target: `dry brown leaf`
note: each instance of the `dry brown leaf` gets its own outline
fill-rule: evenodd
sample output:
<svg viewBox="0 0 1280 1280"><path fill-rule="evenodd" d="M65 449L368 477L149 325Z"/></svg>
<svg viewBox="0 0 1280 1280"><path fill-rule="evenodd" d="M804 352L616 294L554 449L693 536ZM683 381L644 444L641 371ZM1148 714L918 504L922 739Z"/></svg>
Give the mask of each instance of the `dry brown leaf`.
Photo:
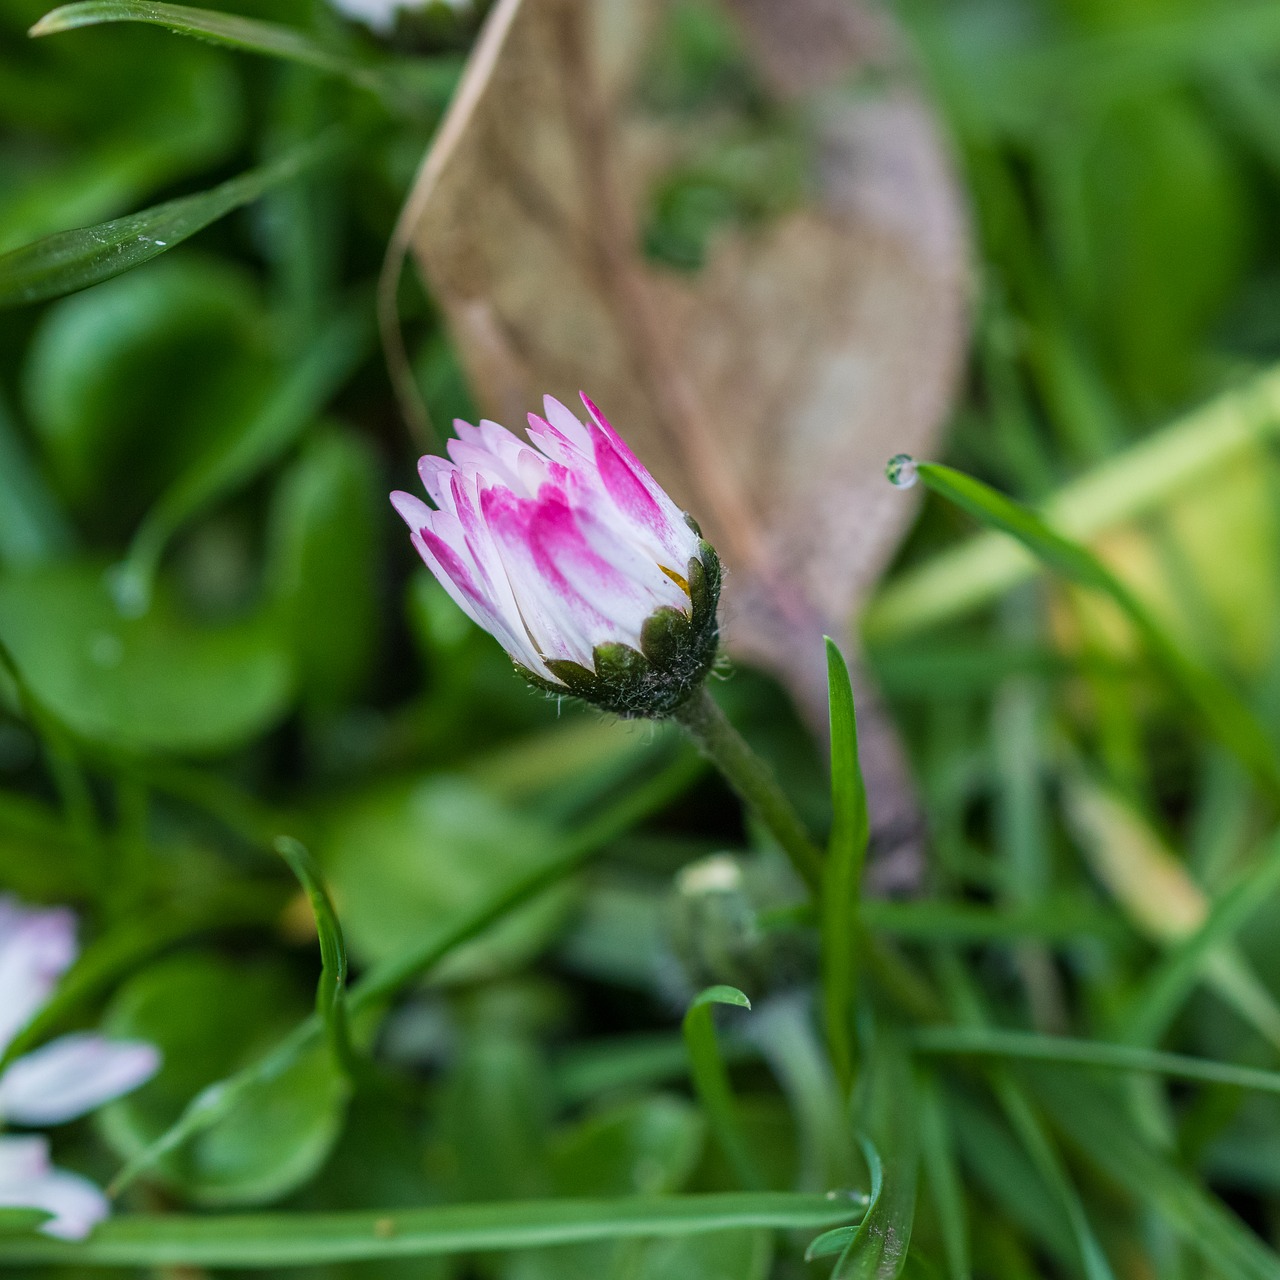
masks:
<svg viewBox="0 0 1280 1280"><path fill-rule="evenodd" d="M488 18L453 106L421 171L406 216L415 257L447 319L479 402L494 418L515 426L548 390L571 404L584 388L717 545L728 569L723 617L729 651L775 672L815 723L826 721L822 633L848 639L858 604L884 567L913 513L913 504L883 481L883 464L895 452L931 453L956 381L965 342L967 235L963 207L931 114L909 77L887 18L840 0L733 0L732 5L775 93L805 99L815 155L814 200L757 228L724 233L712 242L704 268L690 275L648 265L636 253L639 200L678 141L640 107L636 72L661 11L661 0L500 0ZM871 795L903 791L884 771L902 775L891 742L863 730ZM873 68L875 89L840 87L856 68ZM864 694L859 716L866 727L871 711Z"/></svg>

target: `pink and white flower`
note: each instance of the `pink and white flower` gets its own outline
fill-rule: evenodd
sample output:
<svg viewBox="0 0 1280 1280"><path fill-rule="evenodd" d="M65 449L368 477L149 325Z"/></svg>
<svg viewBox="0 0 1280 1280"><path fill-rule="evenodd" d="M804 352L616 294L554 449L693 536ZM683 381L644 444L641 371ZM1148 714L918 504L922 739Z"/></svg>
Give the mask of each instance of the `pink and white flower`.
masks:
<svg viewBox="0 0 1280 1280"><path fill-rule="evenodd" d="M0 1072L0 1124L45 1125L71 1120L140 1085L157 1071L161 1058L154 1046L141 1042L108 1040L92 1033L72 1033L19 1057ZM0 1056L49 999L58 981L77 955L75 915L64 909L27 909L10 897L0 897ZM39 1228L47 1234L66 1239L79 1239L110 1211L106 1198L92 1182L51 1165L47 1140L40 1135L0 1136L0 1207L40 1209L54 1215Z"/></svg>
<svg viewBox="0 0 1280 1280"><path fill-rule="evenodd" d="M449 458L427 455L418 468L432 506L405 492L391 495L424 562L464 612L499 641L523 672L554 691L576 694L623 714L665 715L702 682L715 656L719 567L713 551L585 394L586 423L555 399L545 398L545 417L529 414L528 442L492 421L454 423L459 437L448 444Z"/></svg>

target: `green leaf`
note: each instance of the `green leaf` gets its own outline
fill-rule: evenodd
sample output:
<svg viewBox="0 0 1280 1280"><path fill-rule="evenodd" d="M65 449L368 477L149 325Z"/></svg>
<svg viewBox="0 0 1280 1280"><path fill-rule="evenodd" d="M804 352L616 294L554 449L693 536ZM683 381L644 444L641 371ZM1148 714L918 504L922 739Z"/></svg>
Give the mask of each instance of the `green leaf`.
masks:
<svg viewBox="0 0 1280 1280"><path fill-rule="evenodd" d="M338 152L340 135L334 132L303 144L274 162L233 178L207 191L183 197L96 226L58 232L0 256L0 307L17 306L46 300L94 285L137 267L171 249L220 218L332 158Z"/></svg>
<svg viewBox="0 0 1280 1280"><path fill-rule="evenodd" d="M572 1198L588 1195L673 1194L681 1189L693 1173L703 1151L706 1126L696 1107L685 1099L659 1093L596 1113L555 1136L550 1149L550 1173L556 1195ZM524 1280L595 1280L599 1277L660 1275L650 1257L653 1242L603 1241L522 1254L513 1261L512 1273ZM709 1238L710 1245L737 1238L740 1233Z"/></svg>
<svg viewBox="0 0 1280 1280"><path fill-rule="evenodd" d="M847 666L834 640L825 639L828 671L831 775L833 821L827 857L823 865L821 893L822 991L827 1038L837 1079L843 1093L847 1095L852 1083L853 1067L852 1030L854 983L861 880L869 836L866 792L858 757L857 732L853 694Z"/></svg>
<svg viewBox="0 0 1280 1280"><path fill-rule="evenodd" d="M462 916L446 919L433 930L417 931L402 951L373 966L350 991L349 1010L352 1016L382 1007L389 996L424 974L496 923L578 869L588 858L635 823L681 794L701 771L700 761L686 757L678 760L647 783L635 788L562 842L556 857L546 864L527 868L519 878L490 887L493 893ZM172 1125L129 1161L113 1181L113 1190L123 1189L152 1164L189 1142L236 1109L262 1085L277 1078L309 1051L323 1035L323 1022L314 1015L299 1024L259 1058L192 1098Z"/></svg>
<svg viewBox="0 0 1280 1280"><path fill-rule="evenodd" d="M228 262L178 255L53 303L41 313L22 371L29 421L60 493L99 537L127 537L149 503L263 403L278 378L279 365L271 349L265 313L252 278Z"/></svg>
<svg viewBox="0 0 1280 1280"><path fill-rule="evenodd" d="M0 638L9 648L28 685L47 712L75 734L100 744L133 750L200 754L223 751L244 743L274 723L288 706L292 673L275 634L264 620L217 628L198 627L184 619L165 596L145 619L121 618L98 569L84 564L0 577Z"/></svg>
<svg viewBox="0 0 1280 1280"><path fill-rule="evenodd" d="M141 0L84 0L55 8L40 19L28 33L37 38L93 25L120 22L138 22L162 27L174 32L240 50L295 62L337 76L394 104L400 100L399 85L383 68L365 63L343 50L328 47L301 31L282 25L213 10Z"/></svg>
<svg viewBox="0 0 1280 1280"><path fill-rule="evenodd" d="M86 1242L72 1243L41 1239L0 1242L0 1262L65 1262L81 1266L141 1266L274 1267L373 1259L505 1250L606 1239L692 1235L750 1228L790 1230L817 1229L846 1219L854 1210L848 1201L817 1195L763 1192L444 1206L405 1211L302 1214L118 1216L102 1224Z"/></svg>
<svg viewBox="0 0 1280 1280"><path fill-rule="evenodd" d="M224 430L159 499L136 532L124 561L113 573L113 589L121 609L132 615L147 610L162 553L173 536L197 515L246 483L283 453L314 420L363 358L372 335L369 321L360 311L341 312L284 374L258 408L228 430Z"/></svg>
<svg viewBox="0 0 1280 1280"><path fill-rule="evenodd" d="M497 796L462 778L440 776L379 787L335 805L325 819L315 850L342 908L351 950L366 964L384 961L403 953L426 934L445 929L535 870L553 864L558 856L555 832L529 813L505 804ZM550 938L570 906L572 892L562 885L513 915L497 930L453 955L434 975L441 981L460 981L503 972L527 962Z"/></svg>
<svg viewBox="0 0 1280 1280"><path fill-rule="evenodd" d="M1030 509L1015 502L974 478L939 464L921 463L917 469L920 478L927 486L986 525L1011 535L1055 572L1070 581L1108 596L1129 619L1172 684L1199 713L1207 728L1245 764L1273 796L1280 796L1280 759L1270 735L1238 695L1220 676L1185 654L1129 588L1089 550L1057 533Z"/></svg>
<svg viewBox="0 0 1280 1280"><path fill-rule="evenodd" d="M31 457L5 402L0 397L0 564L7 568L21 568L50 561L66 554L73 544L73 535L65 517Z"/></svg>
<svg viewBox="0 0 1280 1280"><path fill-rule="evenodd" d="M379 482L377 458L366 440L348 431L329 430L309 443L282 480L272 505L268 588L279 612L294 655L303 703L318 711L335 711L358 692L374 656L380 623L377 566L385 517L385 489Z"/></svg>
<svg viewBox="0 0 1280 1280"><path fill-rule="evenodd" d="M98 1122L111 1145L126 1159L136 1155L167 1130L191 1096L254 1056L276 1033L277 1025L298 1016L289 981L281 971L260 965L232 964L212 956L184 955L151 966L122 987L106 1014L104 1025L112 1036L143 1039L160 1047L163 1067L150 1082L101 1111ZM171 1153L155 1167L164 1181L202 1204L227 1206L274 1200L309 1179L325 1159L341 1127L346 1092L343 1081L324 1048L316 1047L242 1097L236 1110L221 1117L181 1151Z"/></svg>
<svg viewBox="0 0 1280 1280"><path fill-rule="evenodd" d="M743 1133L727 1070L719 1047L712 1011L714 1005L721 1004L750 1009L750 1002L744 993L733 987L718 984L704 990L692 1001L683 1019L683 1035L695 1089L705 1111L714 1134L741 1184L752 1189L763 1185L762 1177Z"/></svg>

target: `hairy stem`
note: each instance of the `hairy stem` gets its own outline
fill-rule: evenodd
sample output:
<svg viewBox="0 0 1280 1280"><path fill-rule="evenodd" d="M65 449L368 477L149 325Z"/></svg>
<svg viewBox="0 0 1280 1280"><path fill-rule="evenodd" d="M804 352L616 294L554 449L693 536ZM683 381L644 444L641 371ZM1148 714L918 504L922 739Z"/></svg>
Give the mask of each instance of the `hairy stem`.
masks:
<svg viewBox="0 0 1280 1280"><path fill-rule="evenodd" d="M816 893L821 881L822 857L803 823L779 786L770 768L750 747L732 725L704 687L673 712L673 716L692 737L738 795L765 825L778 842L810 889Z"/></svg>

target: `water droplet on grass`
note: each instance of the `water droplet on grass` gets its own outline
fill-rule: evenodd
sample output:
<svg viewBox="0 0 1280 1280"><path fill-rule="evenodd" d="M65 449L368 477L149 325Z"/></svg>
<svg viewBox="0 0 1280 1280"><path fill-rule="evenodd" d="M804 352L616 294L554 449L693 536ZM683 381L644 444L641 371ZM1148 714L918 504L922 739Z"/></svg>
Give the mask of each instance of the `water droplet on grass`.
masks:
<svg viewBox="0 0 1280 1280"><path fill-rule="evenodd" d="M886 465L886 477L896 487L903 489L911 488L918 480L917 465L914 459L908 454L898 454L891 458Z"/></svg>

